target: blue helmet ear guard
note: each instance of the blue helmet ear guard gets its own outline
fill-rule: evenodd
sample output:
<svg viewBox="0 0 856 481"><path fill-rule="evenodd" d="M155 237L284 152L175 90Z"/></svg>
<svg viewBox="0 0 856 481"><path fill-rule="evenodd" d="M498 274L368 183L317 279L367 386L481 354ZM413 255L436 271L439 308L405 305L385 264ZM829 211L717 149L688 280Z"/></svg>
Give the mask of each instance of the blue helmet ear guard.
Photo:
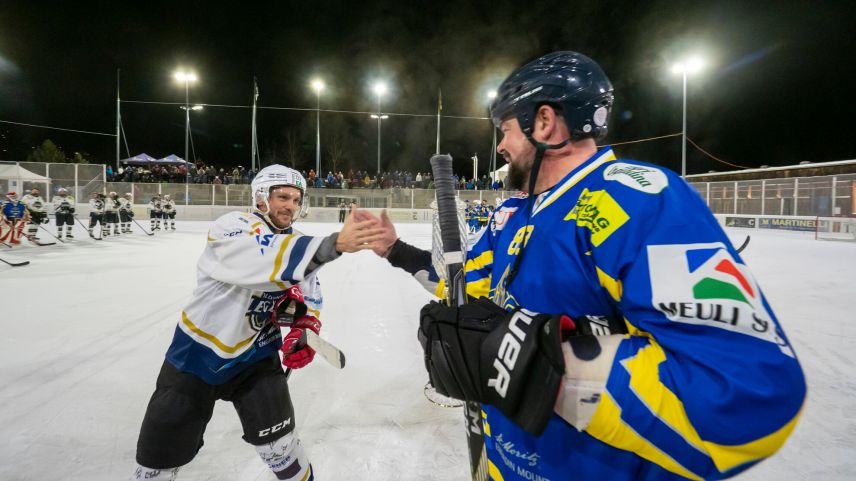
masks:
<svg viewBox="0 0 856 481"><path fill-rule="evenodd" d="M609 115L614 99L612 84L599 65L587 56L571 51L561 51L545 55L517 69L500 86L490 108L491 120L497 128L502 121L513 117L517 119L524 134L531 138L536 112L541 105L550 105L563 115L573 141L590 137L598 142L606 136Z"/></svg>

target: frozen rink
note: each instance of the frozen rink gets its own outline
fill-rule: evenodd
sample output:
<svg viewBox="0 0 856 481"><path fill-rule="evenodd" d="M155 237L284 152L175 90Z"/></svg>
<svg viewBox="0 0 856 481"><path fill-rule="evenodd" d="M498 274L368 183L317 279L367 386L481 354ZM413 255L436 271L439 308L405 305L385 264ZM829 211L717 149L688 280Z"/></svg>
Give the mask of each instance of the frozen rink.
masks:
<svg viewBox="0 0 856 481"><path fill-rule="evenodd" d="M0 263L2 345L0 352L0 481L124 480L131 474L139 425L182 307L195 285L195 263L204 246L208 222L178 222L178 231L147 237L134 225L134 234L95 243L76 225L76 241L66 246L0 248L0 258L32 261L29 266L12 268ZM319 480L466 480L467 470L463 417L459 409L437 408L426 400L422 392L426 379L416 335L418 309L431 297L411 277L370 253L345 255L319 271L325 297L322 335L339 346L347 355L347 367L339 372L319 359L291 376L290 384L298 429ZM736 479L745 480L856 480L856 322L853 305L856 298L856 243L814 241L812 236L795 233L735 229L728 232L737 245L750 233L753 238L743 257L758 279L796 349L808 378L809 400L800 423L782 452ZM240 423L230 403L218 403L198 457L180 472L179 480L276 480L251 448L241 440ZM430 247L430 225L403 224L396 227L404 240L422 247ZM297 224L306 234L326 234L339 228L334 224ZM42 241L53 240L40 229Z"/></svg>

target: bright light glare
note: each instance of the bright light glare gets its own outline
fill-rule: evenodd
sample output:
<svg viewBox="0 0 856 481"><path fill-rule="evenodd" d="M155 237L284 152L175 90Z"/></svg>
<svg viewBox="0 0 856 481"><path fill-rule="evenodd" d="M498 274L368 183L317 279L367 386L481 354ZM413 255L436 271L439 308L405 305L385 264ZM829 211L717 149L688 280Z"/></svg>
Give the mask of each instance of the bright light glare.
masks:
<svg viewBox="0 0 856 481"><path fill-rule="evenodd" d="M196 74L192 72L176 71L174 77L177 81L184 82L195 82L198 78Z"/></svg>
<svg viewBox="0 0 856 481"><path fill-rule="evenodd" d="M497 92L496 90L492 90L487 93L488 100L489 99L493 99L497 96Z"/></svg>
<svg viewBox="0 0 856 481"><path fill-rule="evenodd" d="M323 81L319 79L313 79L311 82L311 86L314 91L318 94L325 88L325 85Z"/></svg>
<svg viewBox="0 0 856 481"><path fill-rule="evenodd" d="M381 120L387 119L388 117L389 116L385 114L380 116ZM377 114L371 114L370 116L372 119L376 119L378 118Z"/></svg>
<svg viewBox="0 0 856 481"><path fill-rule="evenodd" d="M374 84L373 89L374 93L379 97L384 95L387 91L387 87L385 83L383 82L378 82Z"/></svg>
<svg viewBox="0 0 856 481"><path fill-rule="evenodd" d="M701 58L697 57L692 57L682 62L676 63L672 68L672 72L676 74L680 74L685 73L690 74L695 73L699 71L704 68L704 62Z"/></svg>

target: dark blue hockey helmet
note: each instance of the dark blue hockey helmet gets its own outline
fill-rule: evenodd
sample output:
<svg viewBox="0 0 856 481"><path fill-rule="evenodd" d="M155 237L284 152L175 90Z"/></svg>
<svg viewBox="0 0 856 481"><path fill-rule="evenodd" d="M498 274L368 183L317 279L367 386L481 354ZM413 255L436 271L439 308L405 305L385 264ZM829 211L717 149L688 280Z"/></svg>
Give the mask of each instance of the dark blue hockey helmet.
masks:
<svg viewBox="0 0 856 481"><path fill-rule="evenodd" d="M531 139L535 114L541 105L551 105L563 114L573 141L589 137L598 142L606 136L608 119L614 98L612 85L600 66L587 56L571 51L560 51L545 55L517 69L500 86L490 108L491 120L498 129L502 121L513 117L517 119L524 134Z"/></svg>

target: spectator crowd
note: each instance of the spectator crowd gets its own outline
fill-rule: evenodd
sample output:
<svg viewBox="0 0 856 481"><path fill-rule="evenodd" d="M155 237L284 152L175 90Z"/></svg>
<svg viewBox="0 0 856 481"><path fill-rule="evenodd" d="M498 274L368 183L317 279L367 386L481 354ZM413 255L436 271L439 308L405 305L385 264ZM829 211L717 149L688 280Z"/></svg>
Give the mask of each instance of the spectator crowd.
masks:
<svg viewBox="0 0 856 481"><path fill-rule="evenodd" d="M218 168L199 161L190 165L189 172L185 165L164 165L154 164L147 166L124 165L115 172L111 166L107 166L107 178L110 182L171 183L218 184L249 184L254 177L257 171L240 166L229 168ZM300 171L310 187L338 189L380 189L403 188L430 189L434 187L431 172L425 172L395 171L383 172L379 175L373 175L367 171L349 169L347 173L328 171L327 176L318 176L314 169ZM461 190L502 190L504 186L501 180L494 181L486 175L476 179L454 174L454 179L456 187Z"/></svg>

